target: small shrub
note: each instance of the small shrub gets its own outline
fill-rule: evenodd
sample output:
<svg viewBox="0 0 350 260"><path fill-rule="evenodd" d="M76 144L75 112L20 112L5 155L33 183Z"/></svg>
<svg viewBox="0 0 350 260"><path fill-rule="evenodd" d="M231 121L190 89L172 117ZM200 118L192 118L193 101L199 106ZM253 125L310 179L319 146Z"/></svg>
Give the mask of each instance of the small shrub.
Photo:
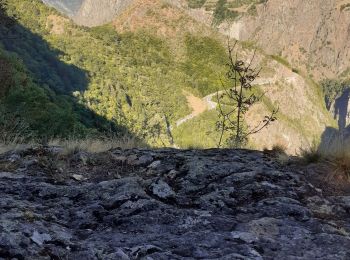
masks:
<svg viewBox="0 0 350 260"><path fill-rule="evenodd" d="M224 21L227 20L232 20L236 19L239 15L239 13L235 11L231 10L227 7L227 0L218 0L218 1L216 4L216 5L213 16L214 16L214 24L219 25Z"/></svg>
<svg viewBox="0 0 350 260"><path fill-rule="evenodd" d="M206 0L188 0L188 6L191 8L199 8L203 7L203 6L206 2Z"/></svg>
<svg viewBox="0 0 350 260"><path fill-rule="evenodd" d="M348 154L344 154L343 156L337 157L333 159L330 163L333 169L331 176L336 176L338 175L343 176L347 178L347 180L350 180L350 155Z"/></svg>
<svg viewBox="0 0 350 260"><path fill-rule="evenodd" d="M274 153L279 154L286 154L286 151L287 147L285 145L281 144L275 144L274 146L273 144L272 150Z"/></svg>
<svg viewBox="0 0 350 260"><path fill-rule="evenodd" d="M278 162L283 165L285 165L287 164L291 161L291 157L286 153L287 148L285 145L281 144L274 144L271 149L268 149L266 146L263 150L263 153L270 156L274 157L276 160Z"/></svg>
<svg viewBox="0 0 350 260"><path fill-rule="evenodd" d="M300 73L299 69L295 68L292 68L292 72L297 74L301 74Z"/></svg>
<svg viewBox="0 0 350 260"><path fill-rule="evenodd" d="M230 45L230 41L228 41L228 57L226 79L227 83L226 86L222 80L221 82L222 88L225 92L221 93L217 92L219 118L216 124L217 129L220 134L220 138L218 144L218 148L222 147L224 134L228 133L229 137L226 141L229 147L237 148L241 148L247 145L248 141L248 137L257 133L268 126L272 123L277 120L278 109L273 108L271 113L269 115L265 115L257 125L248 127L245 125L246 114L253 105L262 101L264 94L258 94L254 82L259 75L261 70L261 69L252 66L256 54L255 50L250 61L240 60L237 53L234 53L237 42L232 46Z"/></svg>
<svg viewBox="0 0 350 260"><path fill-rule="evenodd" d="M321 161L322 157L322 156L317 149L311 148L307 149L301 149L300 154L304 161L309 164L310 163L316 163Z"/></svg>
<svg viewBox="0 0 350 260"><path fill-rule="evenodd" d="M341 5L340 10L340 11L344 11L345 9L345 11L350 10L350 3L345 4Z"/></svg>
<svg viewBox="0 0 350 260"><path fill-rule="evenodd" d="M346 138L341 134L337 133L327 138L327 140L323 140L318 146L314 143L309 149L301 150L301 155L306 163L325 163L330 166L331 170L327 172L327 179L333 178L337 176L340 177L344 177L350 181L350 138Z"/></svg>

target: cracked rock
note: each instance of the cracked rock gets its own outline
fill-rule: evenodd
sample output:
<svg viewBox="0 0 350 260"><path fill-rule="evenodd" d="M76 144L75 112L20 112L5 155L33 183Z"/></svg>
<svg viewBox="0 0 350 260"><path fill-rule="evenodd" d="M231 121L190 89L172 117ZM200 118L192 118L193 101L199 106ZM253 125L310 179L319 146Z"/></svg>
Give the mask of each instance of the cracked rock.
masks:
<svg viewBox="0 0 350 260"><path fill-rule="evenodd" d="M350 259L350 197L349 193L327 194L308 178L307 170L301 172L299 166L284 166L262 152L242 150L178 150L170 149L148 150L125 150L117 149L98 154L84 153L84 160L57 157L52 148L40 148L24 150L17 157L16 152L0 155L0 259L86 259L90 260L169 259L260 259L337 260ZM42 163L52 159L56 159L55 164ZM40 163L24 164L29 161L36 161ZM56 167L61 167L63 171L57 171ZM11 163L15 158L16 164Z"/></svg>
<svg viewBox="0 0 350 260"><path fill-rule="evenodd" d="M154 195L162 199L167 199L171 198L175 196L175 193L169 185L165 182L161 180L160 180L151 185L151 190Z"/></svg>

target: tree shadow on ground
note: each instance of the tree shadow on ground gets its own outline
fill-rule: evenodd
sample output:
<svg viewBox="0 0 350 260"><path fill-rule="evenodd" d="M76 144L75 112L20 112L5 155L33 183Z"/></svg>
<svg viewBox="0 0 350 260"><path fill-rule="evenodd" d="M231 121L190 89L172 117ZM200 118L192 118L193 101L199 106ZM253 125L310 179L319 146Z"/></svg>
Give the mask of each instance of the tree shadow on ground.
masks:
<svg viewBox="0 0 350 260"><path fill-rule="evenodd" d="M18 23L16 22L7 30L0 30L0 41L5 50L14 53L21 59L33 76L36 82L41 85L45 85L59 94L66 94L70 92L78 90L78 91L85 90L88 85L88 81L87 72L73 65L65 63L59 60L59 56L65 55L61 51L54 49L40 36L32 32Z"/></svg>
<svg viewBox="0 0 350 260"><path fill-rule="evenodd" d="M333 127L331 127L327 126L321 136L320 142L317 149L322 153L330 154L340 152L345 149L348 149L346 144L350 141L350 126L348 126L343 129L337 129Z"/></svg>
<svg viewBox="0 0 350 260"><path fill-rule="evenodd" d="M340 131L344 130L346 128L346 124L348 115L348 109L349 99L350 89L348 88L343 91L342 95L335 100L334 111L334 118L337 119L338 119L338 127Z"/></svg>
<svg viewBox="0 0 350 260"><path fill-rule="evenodd" d="M350 125L347 125L348 118L349 114L348 112L349 108L350 94L350 88L348 87L343 90L340 96L337 97L334 102L334 107L333 116L337 121L338 125L338 129L329 126L325 128L324 132L322 133L320 142L318 150L323 151L328 151L332 149L337 149L334 147L340 145L350 138ZM331 106L327 106L327 109L330 110Z"/></svg>

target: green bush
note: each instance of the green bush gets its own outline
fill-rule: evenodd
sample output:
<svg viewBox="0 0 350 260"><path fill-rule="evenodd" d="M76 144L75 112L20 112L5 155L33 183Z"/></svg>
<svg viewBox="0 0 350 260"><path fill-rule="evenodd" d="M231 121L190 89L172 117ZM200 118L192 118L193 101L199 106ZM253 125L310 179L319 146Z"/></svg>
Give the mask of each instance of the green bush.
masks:
<svg viewBox="0 0 350 260"><path fill-rule="evenodd" d="M206 2L206 0L188 0L188 6L191 8L199 8L203 7L203 6Z"/></svg>
<svg viewBox="0 0 350 260"><path fill-rule="evenodd" d="M213 16L214 16L214 24L221 24L223 21L228 20L233 20L239 16L239 13L235 11L229 9L227 5L227 0L218 0L216 4L216 5Z"/></svg>

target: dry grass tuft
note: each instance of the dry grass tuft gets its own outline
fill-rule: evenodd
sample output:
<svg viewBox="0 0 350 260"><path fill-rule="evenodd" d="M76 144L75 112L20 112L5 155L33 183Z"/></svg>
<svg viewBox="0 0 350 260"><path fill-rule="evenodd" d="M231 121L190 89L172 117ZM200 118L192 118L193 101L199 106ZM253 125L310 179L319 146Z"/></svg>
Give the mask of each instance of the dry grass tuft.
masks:
<svg viewBox="0 0 350 260"><path fill-rule="evenodd" d="M317 146L313 145L308 148L302 149L300 149L300 156L303 160L304 162L308 164L311 163L315 163L320 162L323 157L319 151Z"/></svg>
<svg viewBox="0 0 350 260"><path fill-rule="evenodd" d="M271 151L277 154L288 154L286 153L287 147L285 145L281 144L276 144L274 145L273 145L271 150L273 150Z"/></svg>
<svg viewBox="0 0 350 260"><path fill-rule="evenodd" d="M330 161L330 165L331 165L333 170L331 173L330 177L341 176L347 177L345 178L348 180L350 180L350 157L348 154L347 156L337 157Z"/></svg>
<svg viewBox="0 0 350 260"><path fill-rule="evenodd" d="M276 158L279 163L282 164L287 164L289 163L291 158L290 157L286 152L287 148L285 145L281 144L274 144L271 149L265 148L264 147L263 151L265 154L269 154Z"/></svg>
<svg viewBox="0 0 350 260"><path fill-rule="evenodd" d="M0 111L0 144L2 144L8 146L12 146L16 144L21 144L32 138L32 136L29 130L29 126L24 122L17 118L2 111Z"/></svg>
<svg viewBox="0 0 350 260"><path fill-rule="evenodd" d="M128 149L140 147L144 146L136 139L132 137L126 136L122 136L124 137L94 138L76 139L72 138L63 140L57 139L50 140L48 144L50 146L58 146L63 149L61 153L63 155L68 155L83 151L90 153L98 153L107 151L115 148Z"/></svg>
<svg viewBox="0 0 350 260"><path fill-rule="evenodd" d="M35 146L34 142L33 144L19 144L14 142L12 143L4 143L0 142L0 155L6 153L10 151L18 151L23 150L34 147Z"/></svg>
<svg viewBox="0 0 350 260"><path fill-rule="evenodd" d="M334 135L328 138L318 145L314 144L305 150L301 150L301 156L306 163L316 163L321 162L326 163L330 166L331 172L327 172L328 178L333 178L339 176L345 177L350 181L350 139L338 134L339 135Z"/></svg>
<svg viewBox="0 0 350 260"><path fill-rule="evenodd" d="M82 139L75 138L61 139L54 139L50 140L47 144L49 146L58 147L62 148L61 155L68 156L79 152L98 153L108 151L108 150L117 148L124 149L141 148L146 146L135 138L126 136L126 135L122 137L98 137L100 138L89 137ZM15 151L22 150L35 147L43 145L39 142L35 141L27 142L22 142L22 139L15 139L10 142L9 141L5 142L0 141L0 155L10 151Z"/></svg>

